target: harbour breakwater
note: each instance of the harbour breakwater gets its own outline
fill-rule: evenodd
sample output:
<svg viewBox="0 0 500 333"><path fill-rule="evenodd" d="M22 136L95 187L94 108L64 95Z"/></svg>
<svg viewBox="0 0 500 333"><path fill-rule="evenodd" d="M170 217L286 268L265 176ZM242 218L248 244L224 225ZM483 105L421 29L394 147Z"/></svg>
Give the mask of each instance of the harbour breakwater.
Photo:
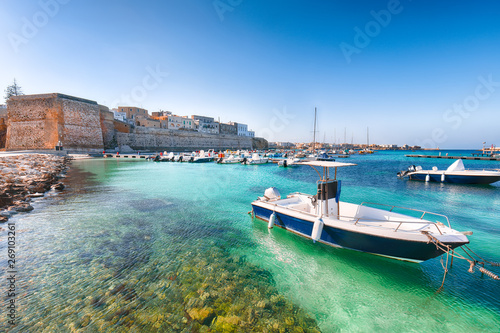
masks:
<svg viewBox="0 0 500 333"><path fill-rule="evenodd" d="M0 222L6 222L9 217L20 212L30 212L33 208L29 203L33 197L43 196L43 193L51 189L60 190L64 189L64 185L58 181L67 168L67 165L70 158L47 154L24 154L20 155L0 157L0 210Z"/></svg>

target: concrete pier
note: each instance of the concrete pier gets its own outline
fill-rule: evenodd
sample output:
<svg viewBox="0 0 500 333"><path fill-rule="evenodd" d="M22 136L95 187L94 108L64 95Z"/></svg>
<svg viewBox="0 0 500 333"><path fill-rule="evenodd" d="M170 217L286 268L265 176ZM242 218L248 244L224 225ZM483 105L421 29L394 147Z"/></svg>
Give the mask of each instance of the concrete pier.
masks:
<svg viewBox="0 0 500 333"><path fill-rule="evenodd" d="M415 154L413 155L405 155L406 157L421 158L428 158L449 159L455 159L474 160L495 161L500 161L500 157L482 156L457 156L437 155L421 155Z"/></svg>

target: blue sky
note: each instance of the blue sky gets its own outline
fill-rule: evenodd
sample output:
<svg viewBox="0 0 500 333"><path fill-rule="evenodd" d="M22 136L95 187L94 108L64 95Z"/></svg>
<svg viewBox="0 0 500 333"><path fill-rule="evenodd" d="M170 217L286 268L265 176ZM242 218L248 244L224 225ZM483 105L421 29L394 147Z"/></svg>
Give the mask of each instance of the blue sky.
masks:
<svg viewBox="0 0 500 333"><path fill-rule="evenodd" d="M500 4L495 1L431 1L415 0L387 1L207 0L126 1L64 0L1 0L0 5L0 88L5 89L15 77L26 94L58 92L89 99L110 107L131 104L153 111L168 110L180 115L200 114L231 121L246 123L259 134L272 141L313 141L314 107L318 110L318 141L344 142L344 132L347 142L365 143L367 126L370 132L370 143L449 148L480 148L483 142L500 146Z"/></svg>

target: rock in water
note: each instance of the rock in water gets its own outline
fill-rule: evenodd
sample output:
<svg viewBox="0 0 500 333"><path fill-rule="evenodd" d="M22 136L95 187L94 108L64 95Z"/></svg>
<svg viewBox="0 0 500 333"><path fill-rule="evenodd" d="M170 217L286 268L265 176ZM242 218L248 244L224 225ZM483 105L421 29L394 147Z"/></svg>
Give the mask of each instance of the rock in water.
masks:
<svg viewBox="0 0 500 333"><path fill-rule="evenodd" d="M59 183L52 185L51 188L55 190L62 191L65 187L65 185L63 183L59 182Z"/></svg>

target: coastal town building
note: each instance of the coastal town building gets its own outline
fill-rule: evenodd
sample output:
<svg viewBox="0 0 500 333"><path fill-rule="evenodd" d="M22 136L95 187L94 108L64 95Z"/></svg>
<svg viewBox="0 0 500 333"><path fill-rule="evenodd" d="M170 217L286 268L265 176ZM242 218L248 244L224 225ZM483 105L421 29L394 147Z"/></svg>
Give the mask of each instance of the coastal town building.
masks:
<svg viewBox="0 0 500 333"><path fill-rule="evenodd" d="M228 124L232 124L236 126L237 130L237 134L238 136L255 137L255 132L253 131L249 131L248 129L248 125L246 124L239 123L235 122L231 122Z"/></svg>
<svg viewBox="0 0 500 333"><path fill-rule="evenodd" d="M193 130L194 128L194 120L190 118L182 116L174 115L168 115L168 121L167 128L170 129L175 129L179 130L180 129L189 130Z"/></svg>
<svg viewBox="0 0 500 333"><path fill-rule="evenodd" d="M204 133L215 134L219 134L220 132L219 127L219 123L215 122L214 118L210 117L195 115L191 116L191 118L196 121L198 121L198 131Z"/></svg>
<svg viewBox="0 0 500 333"><path fill-rule="evenodd" d="M290 142L273 142L268 144L272 145L271 144L275 147L280 148L287 149L291 148L295 148L295 144Z"/></svg>
<svg viewBox="0 0 500 333"><path fill-rule="evenodd" d="M171 111L167 111L159 110L161 111L153 112L152 111L151 118L156 119L165 119L170 115L172 115L172 113Z"/></svg>
<svg viewBox="0 0 500 333"><path fill-rule="evenodd" d="M237 135L237 126L233 124L229 123L219 123L219 132L220 134Z"/></svg>
<svg viewBox="0 0 500 333"><path fill-rule="evenodd" d="M136 115L135 118L135 125L138 126L156 128L162 128L160 120L153 119L145 116L140 115Z"/></svg>
<svg viewBox="0 0 500 333"><path fill-rule="evenodd" d="M115 119L124 122L126 122L126 112L121 112L116 108L114 109L112 109L111 112L113 112L114 118Z"/></svg>
<svg viewBox="0 0 500 333"><path fill-rule="evenodd" d="M118 112L124 112L126 116L126 119L129 120L135 119L136 116L143 116L148 117L149 115L147 110L141 108L129 106L119 106L118 108Z"/></svg>

